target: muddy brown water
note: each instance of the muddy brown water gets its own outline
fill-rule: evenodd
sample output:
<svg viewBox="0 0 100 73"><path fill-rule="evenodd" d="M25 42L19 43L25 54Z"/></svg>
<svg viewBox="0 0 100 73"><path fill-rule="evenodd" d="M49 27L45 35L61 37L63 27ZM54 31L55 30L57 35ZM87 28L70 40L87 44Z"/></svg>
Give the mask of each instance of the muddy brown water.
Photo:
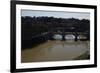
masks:
<svg viewBox="0 0 100 73"><path fill-rule="evenodd" d="M76 42L72 40L68 41L70 40L63 41L57 40L52 41L48 40L48 41L37 46L30 49L27 48L27 49L21 51L21 60L22 64L24 62L38 62L53 61L61 61L68 60L72 60L77 57L81 55L87 51L89 51L89 41L78 41Z"/></svg>

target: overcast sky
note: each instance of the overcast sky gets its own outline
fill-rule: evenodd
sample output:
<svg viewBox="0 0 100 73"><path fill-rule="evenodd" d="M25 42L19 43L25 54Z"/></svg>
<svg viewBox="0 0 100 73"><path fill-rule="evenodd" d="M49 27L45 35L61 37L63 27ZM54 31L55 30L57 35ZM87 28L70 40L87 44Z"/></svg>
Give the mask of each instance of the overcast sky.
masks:
<svg viewBox="0 0 100 73"><path fill-rule="evenodd" d="M34 17L34 16L38 17L45 16L51 17L62 18L71 18L84 19L90 19L90 14L86 12L80 12L82 13L78 12L66 12L56 11L58 12L54 11L44 11L30 10L22 10L21 12L21 16L29 16Z"/></svg>

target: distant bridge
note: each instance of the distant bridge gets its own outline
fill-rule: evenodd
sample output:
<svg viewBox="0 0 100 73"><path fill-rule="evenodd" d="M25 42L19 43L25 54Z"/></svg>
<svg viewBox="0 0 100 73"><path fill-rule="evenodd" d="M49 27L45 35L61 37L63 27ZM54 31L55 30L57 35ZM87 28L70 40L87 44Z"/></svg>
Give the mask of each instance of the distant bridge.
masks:
<svg viewBox="0 0 100 73"><path fill-rule="evenodd" d="M69 35L74 35L75 37L75 39L73 40L77 41L78 40L78 36L81 35L85 35L83 36L87 37L86 41L88 38L88 36L85 36L89 33L83 32L85 33L81 32L44 32L46 33L42 33L38 35L34 36L32 36L33 41L40 41L53 40L53 36L56 34L58 34L62 36L62 40L65 41L66 40L65 36L71 34Z"/></svg>

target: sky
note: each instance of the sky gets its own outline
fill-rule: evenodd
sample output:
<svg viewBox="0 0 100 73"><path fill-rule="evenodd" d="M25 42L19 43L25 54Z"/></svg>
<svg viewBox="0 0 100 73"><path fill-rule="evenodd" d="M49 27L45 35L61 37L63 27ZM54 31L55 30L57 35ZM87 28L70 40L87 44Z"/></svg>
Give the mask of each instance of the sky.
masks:
<svg viewBox="0 0 100 73"><path fill-rule="evenodd" d="M21 10L21 16L28 16L35 17L33 16L38 17L45 16L49 17L62 18L71 18L84 19L90 19L90 13L84 12L70 12L56 11L46 11L32 10Z"/></svg>

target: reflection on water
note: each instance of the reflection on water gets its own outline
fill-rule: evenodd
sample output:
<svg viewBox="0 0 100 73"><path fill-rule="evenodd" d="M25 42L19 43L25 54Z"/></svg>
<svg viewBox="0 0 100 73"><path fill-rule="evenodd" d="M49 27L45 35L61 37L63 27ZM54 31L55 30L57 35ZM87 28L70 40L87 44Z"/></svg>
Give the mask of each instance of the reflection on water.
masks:
<svg viewBox="0 0 100 73"><path fill-rule="evenodd" d="M68 60L72 60L79 56L88 51L89 54L89 41L79 41L75 42L72 40L61 41L59 40L52 41L48 40L48 41L37 46L33 48L29 49L22 50L22 54L21 52L22 56L21 60L22 59L21 61L24 62L35 62L50 61L59 61Z"/></svg>

